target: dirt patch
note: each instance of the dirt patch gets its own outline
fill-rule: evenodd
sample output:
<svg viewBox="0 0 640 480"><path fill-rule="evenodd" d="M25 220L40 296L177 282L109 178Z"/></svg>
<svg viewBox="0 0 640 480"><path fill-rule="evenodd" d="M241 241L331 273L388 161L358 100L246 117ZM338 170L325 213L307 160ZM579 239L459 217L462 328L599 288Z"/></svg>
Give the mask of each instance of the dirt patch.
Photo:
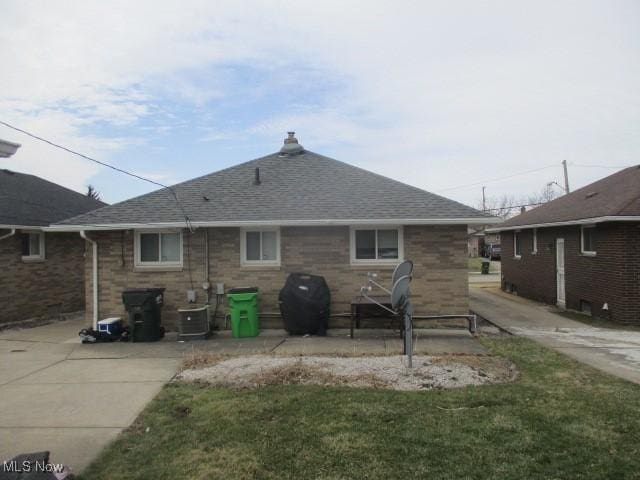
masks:
<svg viewBox="0 0 640 480"><path fill-rule="evenodd" d="M293 384L338 385L368 388L380 388L402 390L416 390L464 387L470 385L480 385L512 381L516 376L515 366L506 359L488 356L414 356L412 369L406 368L402 356L370 357L320 357L316 356L294 357L281 357L261 355L231 358L204 368L193 368L185 370L176 377L176 381L206 383L211 385L238 388L254 388L267 385L289 385Z"/></svg>

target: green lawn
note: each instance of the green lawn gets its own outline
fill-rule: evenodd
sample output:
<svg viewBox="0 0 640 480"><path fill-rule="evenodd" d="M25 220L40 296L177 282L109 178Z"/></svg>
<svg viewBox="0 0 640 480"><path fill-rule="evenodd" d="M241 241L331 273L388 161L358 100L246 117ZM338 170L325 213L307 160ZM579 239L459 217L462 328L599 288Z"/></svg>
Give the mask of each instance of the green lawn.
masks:
<svg viewBox="0 0 640 480"><path fill-rule="evenodd" d="M604 479L640 478L640 386L628 383L586 367L528 340L511 337L481 339L493 353L512 358L521 373L517 383L443 391L403 392L308 386L280 386L243 391L172 384L166 387L143 413L134 426L124 433L85 473L81 479L353 479Z"/></svg>

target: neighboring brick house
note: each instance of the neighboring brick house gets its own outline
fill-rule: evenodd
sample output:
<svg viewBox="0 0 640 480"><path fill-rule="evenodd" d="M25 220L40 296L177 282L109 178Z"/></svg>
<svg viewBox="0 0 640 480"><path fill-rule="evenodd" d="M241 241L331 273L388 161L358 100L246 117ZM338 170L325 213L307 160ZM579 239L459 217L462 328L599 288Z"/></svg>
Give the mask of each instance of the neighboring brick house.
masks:
<svg viewBox="0 0 640 480"><path fill-rule="evenodd" d="M627 324L640 324L640 165L626 169L511 219L492 230L501 232L502 246L502 289L528 298Z"/></svg>
<svg viewBox="0 0 640 480"><path fill-rule="evenodd" d="M467 255L467 224L483 224L493 219L472 208L376 174L308 151L291 134L279 152L64 221L50 228L57 231L83 231L97 252L96 266L88 254L85 265L87 308L97 318L124 314L120 292L130 287L162 287L166 288L163 321L171 327L177 316L177 309L187 304L187 290L197 290L198 302L213 301L216 284L223 283L225 287L256 286L260 288L261 312L277 315L279 311L277 297L289 273L300 271L324 276L331 290L331 313L349 313L349 303L366 281L366 271L378 271L382 282L388 283L393 268L405 258L415 262L412 296L417 314L466 314L468 310ZM335 327L346 320L334 316L329 325ZM278 318L270 322L272 326L282 326ZM98 278L96 291L93 284L94 273Z"/></svg>
<svg viewBox="0 0 640 480"><path fill-rule="evenodd" d="M45 233L42 229L51 223L101 207L103 203L35 176L0 169L0 263L2 270L0 277L0 324L80 310L84 310L84 242L77 233ZM0 142L0 153L4 151Z"/></svg>

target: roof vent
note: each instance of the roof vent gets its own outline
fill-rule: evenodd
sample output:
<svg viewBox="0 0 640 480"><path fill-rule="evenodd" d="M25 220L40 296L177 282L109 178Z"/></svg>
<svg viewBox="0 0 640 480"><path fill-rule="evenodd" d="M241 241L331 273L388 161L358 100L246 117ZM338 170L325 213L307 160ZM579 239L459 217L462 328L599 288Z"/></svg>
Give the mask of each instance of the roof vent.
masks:
<svg viewBox="0 0 640 480"><path fill-rule="evenodd" d="M590 192L585 195L585 199L588 199L593 197L597 195L599 193L597 192Z"/></svg>
<svg viewBox="0 0 640 480"><path fill-rule="evenodd" d="M284 144L280 151L281 154L286 155L296 155L300 154L304 152L303 146L299 144L297 139L295 137L295 132L291 131L287 132L289 137L284 140Z"/></svg>

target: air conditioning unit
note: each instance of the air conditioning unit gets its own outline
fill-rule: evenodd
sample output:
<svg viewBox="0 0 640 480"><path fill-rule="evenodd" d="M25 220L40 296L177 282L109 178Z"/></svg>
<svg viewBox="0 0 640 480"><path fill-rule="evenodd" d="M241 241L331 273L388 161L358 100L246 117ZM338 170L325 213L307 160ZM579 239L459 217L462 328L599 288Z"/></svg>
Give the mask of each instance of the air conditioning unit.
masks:
<svg viewBox="0 0 640 480"><path fill-rule="evenodd" d="M209 306L178 309L179 314L178 329L178 340L191 340L206 339L210 334L209 312L208 311Z"/></svg>

